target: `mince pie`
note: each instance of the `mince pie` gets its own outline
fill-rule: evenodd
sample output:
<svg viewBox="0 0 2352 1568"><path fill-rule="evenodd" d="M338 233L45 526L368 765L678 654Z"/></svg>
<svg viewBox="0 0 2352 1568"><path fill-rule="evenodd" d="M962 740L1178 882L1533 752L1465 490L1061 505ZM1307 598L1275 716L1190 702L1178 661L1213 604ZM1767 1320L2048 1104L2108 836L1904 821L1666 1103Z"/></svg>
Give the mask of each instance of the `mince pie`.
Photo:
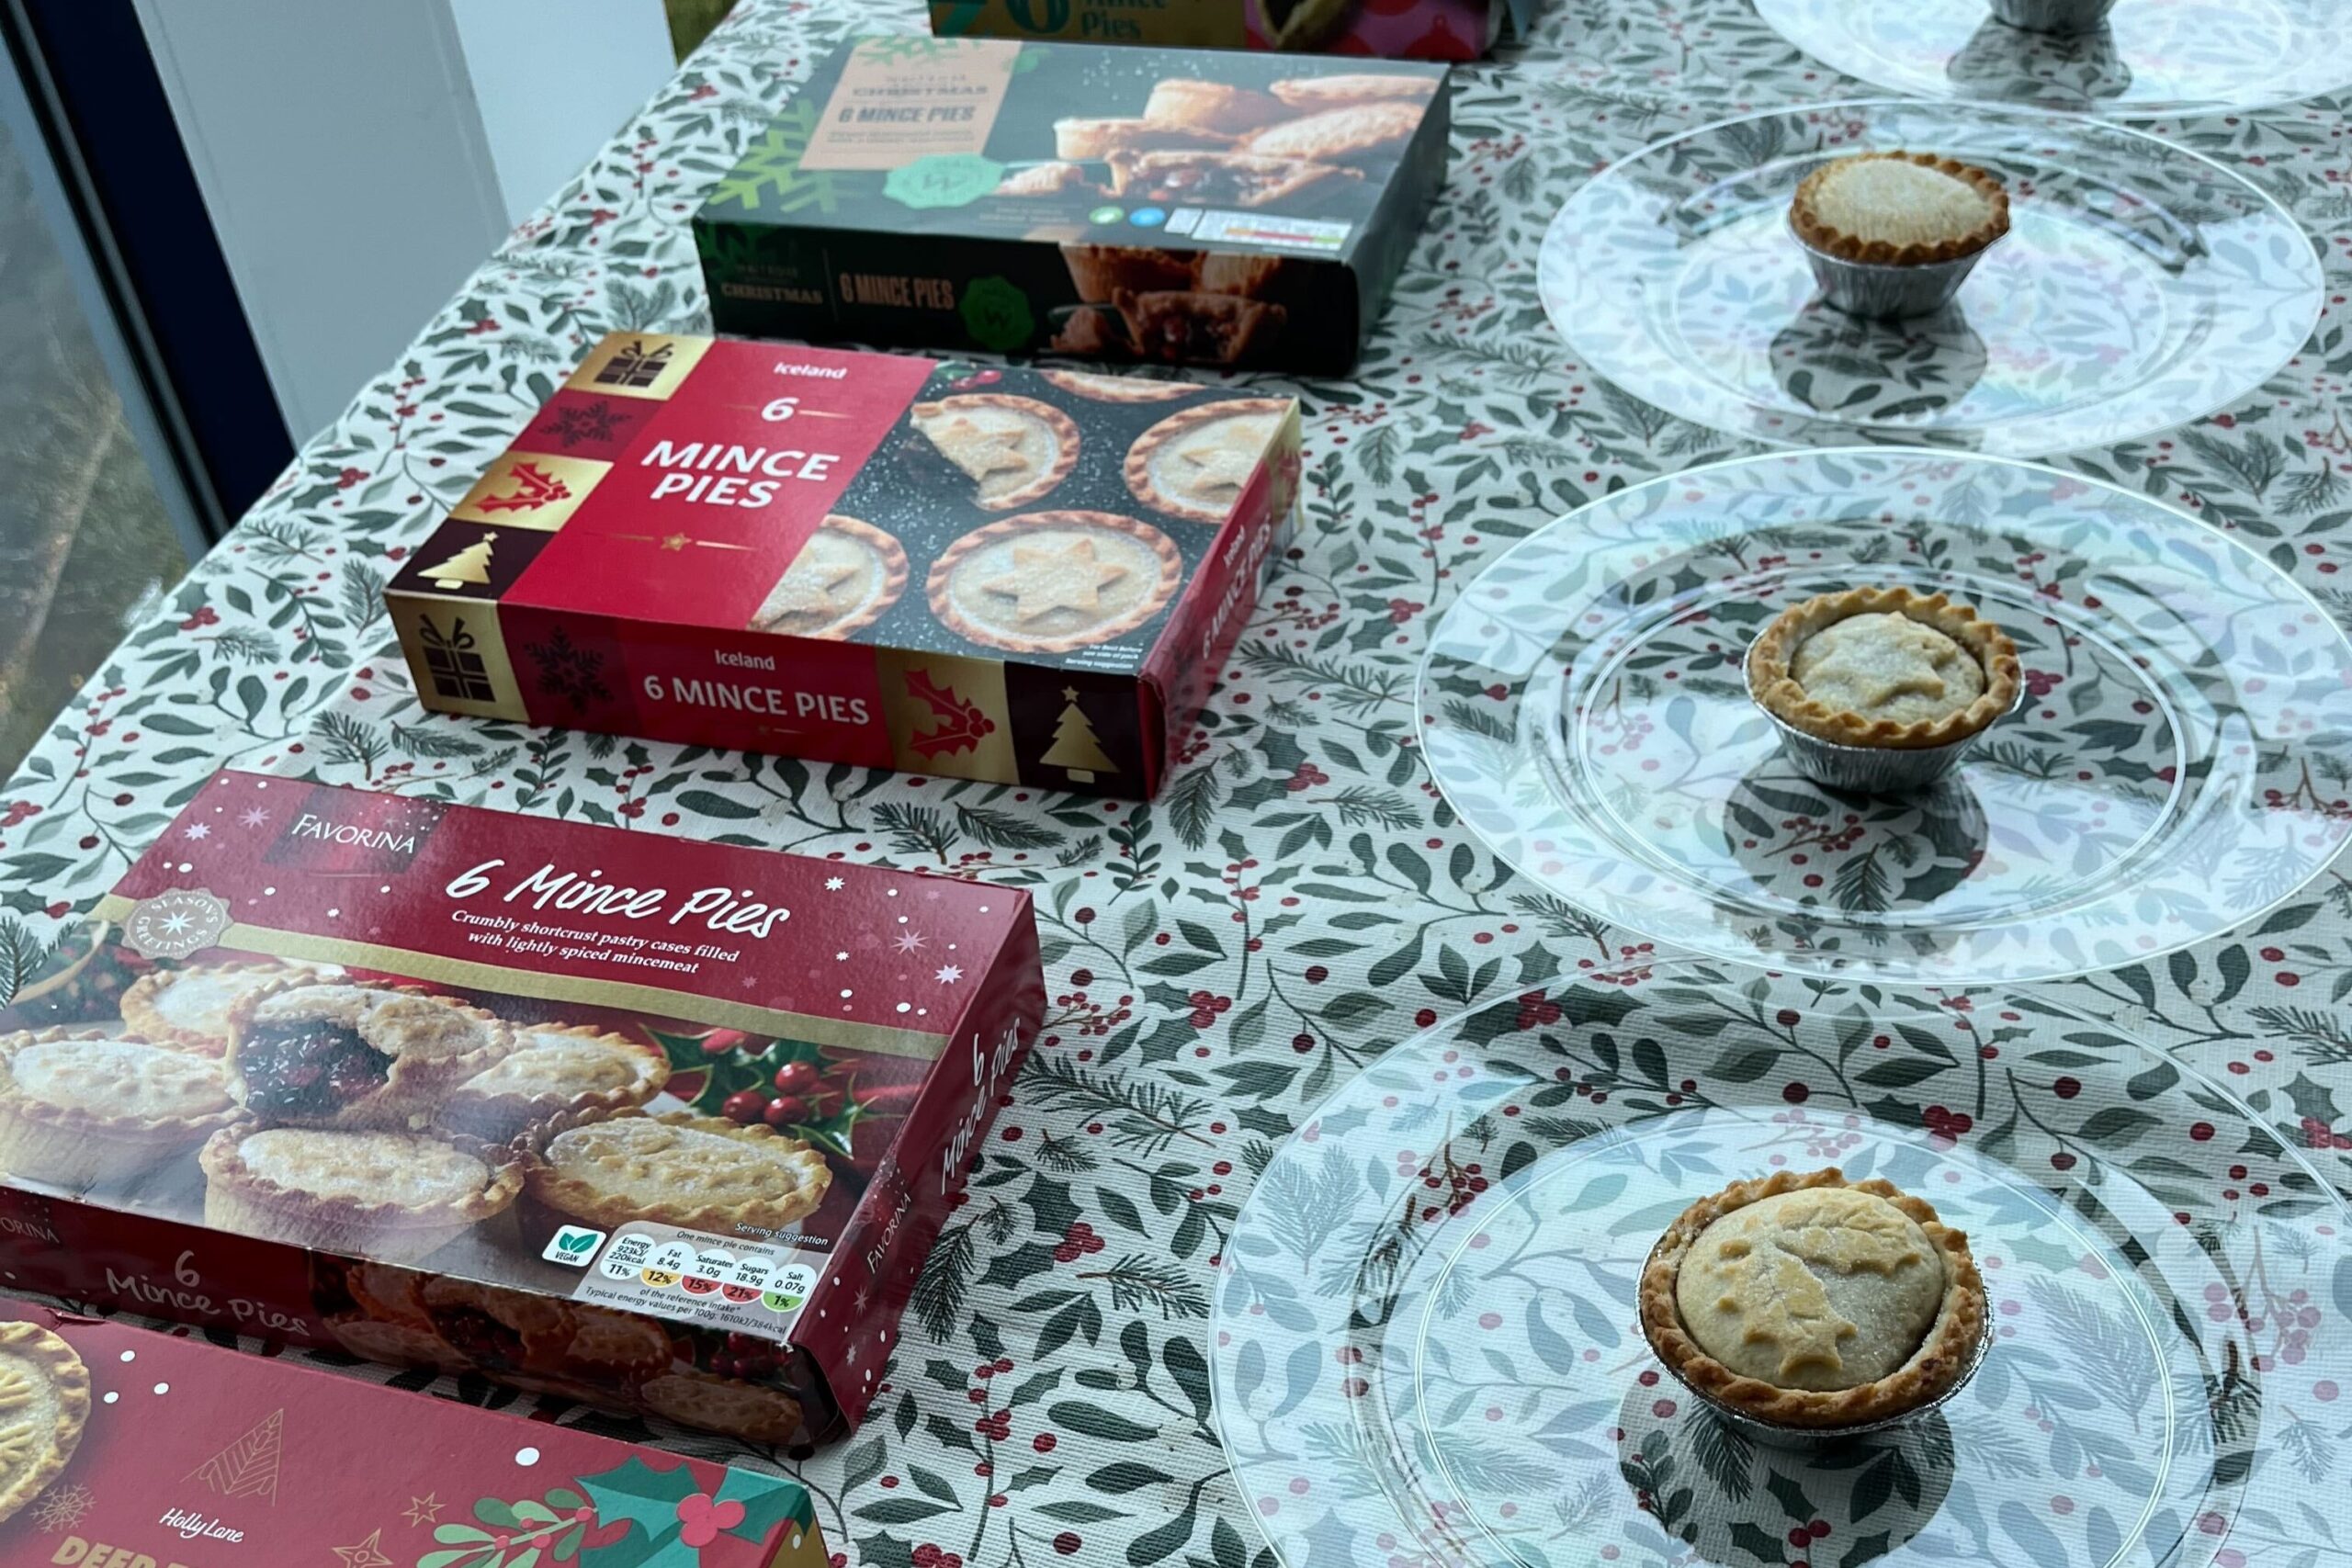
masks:
<svg viewBox="0 0 2352 1568"><path fill-rule="evenodd" d="M1130 448L1124 467L1128 490L1145 505L1199 523L1225 524L1264 461L1272 444L1295 408L1287 400L1242 399L1185 410L1149 428Z"/></svg>
<svg viewBox="0 0 2352 1568"><path fill-rule="evenodd" d="M715 1376L696 1371L678 1371L653 1378L638 1390L638 1400L651 1412L685 1426L769 1446L779 1446L793 1440L802 1423L802 1406L784 1393L746 1382Z"/></svg>
<svg viewBox="0 0 2352 1568"><path fill-rule="evenodd" d="M28 1321L0 1322L0 1522L11 1518L57 1480L75 1453L90 1412L90 1382L86 1367L67 1340ZM79 1543L70 1537L51 1561L79 1561L69 1550Z"/></svg>
<svg viewBox="0 0 2352 1568"><path fill-rule="evenodd" d="M155 971L139 978L125 991L119 1006L127 1033L159 1043L219 1055L227 1050L229 1010L241 997L272 980L321 979L339 973L332 969L290 965L272 960L230 963L200 968Z"/></svg>
<svg viewBox="0 0 2352 1568"><path fill-rule="evenodd" d="M0 1036L0 1171L74 1190L133 1179L233 1120L236 1111L221 1063L208 1056L91 1032L55 1030Z"/></svg>
<svg viewBox="0 0 2352 1568"><path fill-rule="evenodd" d="M1150 404L1181 400L1206 389L1198 384L1185 381L1150 379L1141 376L1117 376L1063 370L1044 370L1039 373L1048 383L1064 391L1093 401L1129 405Z"/></svg>
<svg viewBox="0 0 2352 1568"><path fill-rule="evenodd" d="M590 1027L545 1024L515 1026L514 1053L457 1088L435 1113L434 1127L454 1136L503 1145L531 1130L547 1134L639 1108L662 1091L672 1071L665 1055L654 1047Z"/></svg>
<svg viewBox="0 0 2352 1568"><path fill-rule="evenodd" d="M1054 161L1032 164L1006 174L993 193L1000 197L1037 197L1080 193L1102 194L1081 164L1065 161Z"/></svg>
<svg viewBox="0 0 2352 1568"><path fill-rule="evenodd" d="M928 587L931 606L942 624L976 643L1017 652L1062 652L1111 640L1151 620L1174 596L1182 572L1182 556L1169 537L1148 525L1122 515L1089 511L1041 512L989 525L956 540L932 567Z"/></svg>
<svg viewBox="0 0 2352 1568"><path fill-rule="evenodd" d="M1328 182L1360 177L1359 172L1304 156L1250 152L1164 151L1113 153L1108 156L1114 194L1125 201L1142 204L1256 208L1292 198Z"/></svg>
<svg viewBox="0 0 2352 1568"><path fill-rule="evenodd" d="M1272 96L1228 84L1194 79L1172 78L1159 81L1148 98L1143 118L1149 122L1233 135L1244 134L1294 116L1295 108Z"/></svg>
<svg viewBox="0 0 2352 1568"><path fill-rule="evenodd" d="M1804 1175L1781 1170L1761 1180L1737 1182L1686 1209L1658 1242L1640 1277L1639 1313L1648 1342L1671 1371L1696 1393L1742 1416L1774 1424L1814 1429L1852 1427L1902 1416L1940 1400L1974 1371L1987 1322L1984 1288L1963 1234L1941 1224L1933 1207L1877 1179L1850 1184L1834 1168Z"/></svg>
<svg viewBox="0 0 2352 1568"><path fill-rule="evenodd" d="M1242 140L1240 151L1253 155L1324 161L1357 158L1385 150L1411 138L1424 118L1425 108L1416 101L1353 105L1329 109L1261 130Z"/></svg>
<svg viewBox="0 0 2352 1568"><path fill-rule="evenodd" d="M786 1232L820 1207L832 1178L821 1152L763 1125L743 1126L720 1118L680 1111L620 1117L559 1133L527 1161L526 1190L545 1230L565 1221L610 1231L630 1221L664 1224L726 1235L744 1235L765 1239Z"/></svg>
<svg viewBox="0 0 2352 1568"><path fill-rule="evenodd" d="M206 1179L205 1224L216 1229L317 1250L364 1255L392 1264L419 1260L513 1205L521 1187L521 1171L507 1159L413 1133L293 1127L256 1128L247 1124L220 1130L203 1146L198 1158Z"/></svg>
<svg viewBox="0 0 2352 1568"><path fill-rule="evenodd" d="M829 513L766 595L750 621L752 630L833 640L846 640L879 618L902 593L908 579L908 557L896 537L861 519Z"/></svg>
<svg viewBox="0 0 2352 1568"><path fill-rule="evenodd" d="M1043 498L1067 479L1076 464L1081 441L1077 425L1058 409L1032 399L999 393L968 393L913 405L912 423L933 447L976 483L976 503L986 510L1010 510Z"/></svg>
<svg viewBox="0 0 2352 1568"><path fill-rule="evenodd" d="M2022 685L2016 645L2000 627L1945 596L1894 587L1854 590L1811 598L1782 612L1758 635L1747 660L1747 678L1753 698L1783 725L1814 738L1841 747L1919 750L1945 747L1973 738L2012 709Z"/></svg>
<svg viewBox="0 0 2352 1568"><path fill-rule="evenodd" d="M240 999L230 1013L231 1043L227 1058L232 1090L251 1119L263 1124L334 1127L402 1127L422 1125L453 1089L502 1059L514 1046L510 1027L485 1010L416 991L359 985L275 982Z"/></svg>
<svg viewBox="0 0 2352 1568"><path fill-rule="evenodd" d="M1847 261L1905 266L1951 261L1982 251L2008 232L2010 201L2000 181L1987 171L1933 154L1890 151L1840 158L1817 168L1800 184L1790 212L1798 235L1810 248Z"/></svg>
<svg viewBox="0 0 2352 1568"><path fill-rule="evenodd" d="M617 1388L631 1388L669 1367L673 1352L667 1335L652 1323L624 1314L536 1293L443 1276L425 1282L420 1294L436 1334L472 1367L510 1386L594 1403L611 1403Z"/></svg>
<svg viewBox="0 0 2352 1568"><path fill-rule="evenodd" d="M1120 292L1114 299L1130 350L1140 357L1169 362L1240 365L1273 348L1289 317L1285 307L1225 294L1193 291Z"/></svg>
<svg viewBox="0 0 2352 1568"><path fill-rule="evenodd" d="M1232 135L1144 118L1064 118L1055 122L1056 156L1062 161L1100 161L1118 155L1171 150L1208 150L1229 145L1237 139Z"/></svg>
<svg viewBox="0 0 2352 1568"><path fill-rule="evenodd" d="M1434 97L1440 82L1436 77L1416 73L1347 73L1283 80L1272 83L1268 90L1274 96L1297 110L1311 112L1351 105L1397 102L1426 103Z"/></svg>

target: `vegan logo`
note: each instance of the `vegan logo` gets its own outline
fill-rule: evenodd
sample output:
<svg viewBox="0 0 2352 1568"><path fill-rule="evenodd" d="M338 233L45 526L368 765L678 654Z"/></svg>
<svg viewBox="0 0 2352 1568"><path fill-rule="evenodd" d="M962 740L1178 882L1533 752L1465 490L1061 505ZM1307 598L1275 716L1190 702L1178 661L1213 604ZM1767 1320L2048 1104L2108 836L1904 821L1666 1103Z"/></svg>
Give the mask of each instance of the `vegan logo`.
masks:
<svg viewBox="0 0 2352 1568"><path fill-rule="evenodd" d="M544 1259L574 1268L586 1268L592 1260L597 1247L605 1237L606 1232L566 1224L560 1227L543 1252Z"/></svg>

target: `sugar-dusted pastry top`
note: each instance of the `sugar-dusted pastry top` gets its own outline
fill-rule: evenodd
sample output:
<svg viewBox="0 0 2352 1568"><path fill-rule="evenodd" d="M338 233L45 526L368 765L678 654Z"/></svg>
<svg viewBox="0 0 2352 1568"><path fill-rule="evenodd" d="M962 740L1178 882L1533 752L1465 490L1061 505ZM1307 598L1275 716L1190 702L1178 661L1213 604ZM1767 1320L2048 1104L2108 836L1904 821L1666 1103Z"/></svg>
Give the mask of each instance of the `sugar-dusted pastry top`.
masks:
<svg viewBox="0 0 2352 1568"><path fill-rule="evenodd" d="M1831 708L1905 724L1932 721L1965 709L1986 690L1986 673L1974 656L1944 632L1898 613L1883 612L1856 615L1822 628L1799 647L1792 662L1792 674L1809 698Z"/></svg>
<svg viewBox="0 0 2352 1568"><path fill-rule="evenodd" d="M8 1054L0 1065L0 1075L26 1097L54 1107L83 1111L107 1119L147 1122L187 1121L228 1111L232 1104L221 1065L212 1058L141 1043L103 1039L61 1039L26 1045Z"/></svg>
<svg viewBox="0 0 2352 1568"><path fill-rule="evenodd" d="M1940 1256L1919 1224L1883 1198L1849 1188L1825 1187L1781 1193L1739 1208L1713 1223L1693 1243L1678 1276L1677 1303L1684 1325L1703 1351L1735 1371L1786 1389L1840 1390L1886 1378L1912 1358L1934 1324L1948 1286Z"/></svg>
<svg viewBox="0 0 2352 1568"><path fill-rule="evenodd" d="M495 1174L484 1161L443 1142L409 1134L279 1128L253 1132L237 1142L238 1157L250 1176L314 1198L423 1210L462 1203L485 1192Z"/></svg>

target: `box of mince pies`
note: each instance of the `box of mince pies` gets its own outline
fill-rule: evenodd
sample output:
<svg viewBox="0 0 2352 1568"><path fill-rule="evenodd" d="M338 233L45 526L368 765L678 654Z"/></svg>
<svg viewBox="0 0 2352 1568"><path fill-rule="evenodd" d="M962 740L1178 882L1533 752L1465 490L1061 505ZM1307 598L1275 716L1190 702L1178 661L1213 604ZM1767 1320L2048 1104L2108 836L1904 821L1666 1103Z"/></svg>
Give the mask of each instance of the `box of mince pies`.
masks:
<svg viewBox="0 0 2352 1568"><path fill-rule="evenodd" d="M1543 0L1167 0L1139 5L1134 0L929 0L933 30L937 36L1035 39L1089 44L1129 44L1289 51L1325 51L1348 55L1462 62L1480 58L1501 41L1527 39Z"/></svg>
<svg viewBox="0 0 2352 1568"><path fill-rule="evenodd" d="M1444 66L1160 49L1103 50L1066 44L896 38L855 41L831 56L714 188L694 222L718 330L748 335L1346 375L1380 311L1445 172L1449 121Z"/></svg>
<svg viewBox="0 0 2352 1568"><path fill-rule="evenodd" d="M0 1022L0 1215L12 1287L496 1382L778 1446L829 1441L864 1416L917 1275L1042 1013L1037 940L1026 894L964 882L226 771L210 779Z"/></svg>
<svg viewBox="0 0 2352 1568"><path fill-rule="evenodd" d="M1299 423L1294 400L1187 382L623 333L601 343L389 586L387 601L424 705L457 714L1129 797L1153 794L1256 600L1266 560L1285 542L1297 489Z"/></svg>
<svg viewBox="0 0 2352 1568"><path fill-rule="evenodd" d="M0 1387L9 1393L0 1432L0 1561L18 1568L526 1568L548 1562L597 1568L826 1568L829 1556L808 1489L791 1476L687 1458L564 1427L413 1394L279 1359L258 1360L208 1343L17 1302L0 1302Z"/></svg>

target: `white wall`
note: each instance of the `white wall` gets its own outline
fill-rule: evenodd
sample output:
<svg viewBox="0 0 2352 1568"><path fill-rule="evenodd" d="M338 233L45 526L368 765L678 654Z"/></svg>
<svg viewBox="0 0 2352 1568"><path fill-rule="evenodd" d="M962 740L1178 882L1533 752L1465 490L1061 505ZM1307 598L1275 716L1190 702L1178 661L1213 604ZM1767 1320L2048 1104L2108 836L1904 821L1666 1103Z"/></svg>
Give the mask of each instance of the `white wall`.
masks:
<svg viewBox="0 0 2352 1568"><path fill-rule="evenodd" d="M521 222L573 176L587 161L666 81L674 69L662 0L449 0L510 226Z"/></svg>
<svg viewBox="0 0 2352 1568"><path fill-rule="evenodd" d="M334 418L517 222L568 179L673 69L660 0L136 0L139 14L273 388L298 443Z"/></svg>

